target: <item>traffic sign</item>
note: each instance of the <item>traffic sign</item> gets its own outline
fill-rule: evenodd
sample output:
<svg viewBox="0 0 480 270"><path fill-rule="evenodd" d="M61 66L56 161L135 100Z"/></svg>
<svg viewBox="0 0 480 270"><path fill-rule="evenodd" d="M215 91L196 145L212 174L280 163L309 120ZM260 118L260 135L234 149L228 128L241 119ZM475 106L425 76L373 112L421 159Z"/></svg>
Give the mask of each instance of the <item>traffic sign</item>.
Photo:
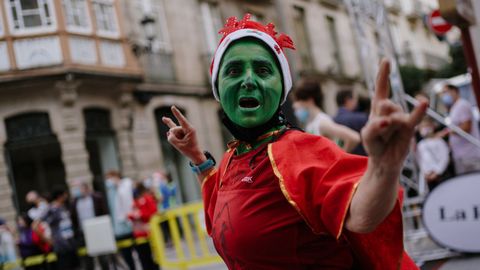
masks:
<svg viewBox="0 0 480 270"><path fill-rule="evenodd" d="M445 20L441 15L439 9L432 11L428 17L428 24L429 26L432 30L434 32L438 35L443 35L447 33L452 27L452 25Z"/></svg>

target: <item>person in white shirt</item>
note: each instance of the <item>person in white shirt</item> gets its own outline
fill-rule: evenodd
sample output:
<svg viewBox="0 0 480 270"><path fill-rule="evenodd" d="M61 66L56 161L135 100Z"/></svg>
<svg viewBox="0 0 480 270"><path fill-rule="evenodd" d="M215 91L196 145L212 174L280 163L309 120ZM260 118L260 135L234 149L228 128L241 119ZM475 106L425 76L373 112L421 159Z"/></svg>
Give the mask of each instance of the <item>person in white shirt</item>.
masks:
<svg viewBox="0 0 480 270"><path fill-rule="evenodd" d="M445 85L442 97L442 101L449 109L449 116L452 123L460 128L465 132L469 134L478 140L480 139L479 123L473 118L472 106L468 101L460 97L459 89L453 85ZM456 173L461 174L480 170L480 148L454 132L449 132L449 142L451 149Z"/></svg>
<svg viewBox="0 0 480 270"><path fill-rule="evenodd" d="M446 142L440 137L435 135L435 125L432 119L426 116L419 125L419 132L423 139L417 144L416 155L417 153L417 160L420 168L420 172L426 181L430 190L432 190L441 180L441 176L447 169L450 159L449 154L450 150Z"/></svg>
<svg viewBox="0 0 480 270"><path fill-rule="evenodd" d="M323 112L321 108L323 104L323 97L319 83L315 81L304 81L293 91L294 98L293 107L297 118L301 123L305 125L305 131L312 134L326 137L337 142L345 151L350 152L360 143L360 134L357 132L345 126L335 123L330 116Z"/></svg>
<svg viewBox="0 0 480 270"><path fill-rule="evenodd" d="M128 219L128 215L133 209L133 183L131 179L127 178L122 178L118 171L113 170L108 172L107 173L105 182L108 206L112 222L114 233L117 240L131 239L133 236L133 230L131 221ZM134 270L136 269L132 253L133 249L130 247L120 248L120 253L128 266L129 270Z"/></svg>
<svg viewBox="0 0 480 270"><path fill-rule="evenodd" d="M45 216L49 209L49 206L47 200L40 196L37 191L34 190L27 192L25 200L29 206L28 215L32 220L40 220Z"/></svg>
<svg viewBox="0 0 480 270"><path fill-rule="evenodd" d="M11 231L7 225L5 220L1 218L0 219L0 268L4 270L3 266L7 267L5 269L9 269L8 266L9 263L13 264L16 262L15 241L12 235ZM17 269L15 268L10 268L13 269Z"/></svg>

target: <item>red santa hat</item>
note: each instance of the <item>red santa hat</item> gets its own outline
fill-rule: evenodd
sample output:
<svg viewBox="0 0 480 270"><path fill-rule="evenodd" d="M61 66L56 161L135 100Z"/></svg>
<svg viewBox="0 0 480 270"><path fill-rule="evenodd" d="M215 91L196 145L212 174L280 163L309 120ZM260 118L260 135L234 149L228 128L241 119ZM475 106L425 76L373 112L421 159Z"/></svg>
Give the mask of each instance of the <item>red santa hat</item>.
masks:
<svg viewBox="0 0 480 270"><path fill-rule="evenodd" d="M274 24L270 23L266 25L250 20L251 15L247 13L239 22L236 17L232 17L228 18L224 28L219 31L223 36L215 52L210 68L211 79L213 94L216 100L219 101L218 89L216 89L216 83L218 76L219 66L224 53L232 42L241 38L250 37L258 39L265 43L271 50L277 58L281 69L283 80L283 99L282 104L286 99L288 94L292 87L292 79L287 59L285 54L283 48L295 49L292 41L290 37L284 34L277 35Z"/></svg>

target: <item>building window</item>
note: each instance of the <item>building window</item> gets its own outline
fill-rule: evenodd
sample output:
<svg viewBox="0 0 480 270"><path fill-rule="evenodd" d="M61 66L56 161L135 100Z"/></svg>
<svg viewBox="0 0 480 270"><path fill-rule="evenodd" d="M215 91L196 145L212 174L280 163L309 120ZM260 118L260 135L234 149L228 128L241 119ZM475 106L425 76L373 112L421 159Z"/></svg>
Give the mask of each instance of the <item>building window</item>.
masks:
<svg viewBox="0 0 480 270"><path fill-rule="evenodd" d="M343 63L341 54L340 43L338 37L336 22L334 18L330 16L326 16L326 20L327 26L329 32L329 36L331 41L331 47L332 55L334 59L334 67L333 72L339 74L343 74L344 72L343 67Z"/></svg>
<svg viewBox="0 0 480 270"><path fill-rule="evenodd" d="M120 166L118 150L115 132L112 127L111 122L111 114L109 110L101 108L87 108L83 110L85 129L85 143L89 158L89 164L90 170L94 178L93 183L95 190L104 192L104 176L108 171L113 170L120 171Z"/></svg>
<svg viewBox="0 0 480 270"><path fill-rule="evenodd" d="M4 153L7 158L9 174L13 193L12 198L18 211L21 212L28 210L29 207L24 199L26 194L31 190L36 190L42 194L48 194L52 187L59 186L66 187L65 175L65 171L62 159L62 154L60 144L52 130L48 113L42 112L36 112L34 113L25 113L13 116L5 119L5 125L7 140Z"/></svg>
<svg viewBox="0 0 480 270"><path fill-rule="evenodd" d="M29 34L50 31L54 31L56 27L55 17L54 13L52 0L9 0L5 1L6 5L7 13L12 34Z"/></svg>
<svg viewBox="0 0 480 270"><path fill-rule="evenodd" d="M152 46L153 51L156 52L160 51L169 52L171 51L171 49L169 37L166 17L166 13L164 9L163 2L159 2L152 5L152 16L157 19L155 23L156 29L156 36Z"/></svg>
<svg viewBox="0 0 480 270"><path fill-rule="evenodd" d="M201 2L200 6L204 29L207 46L207 53L212 56L214 52L221 37L218 32L222 27L222 21L217 3L205 2Z"/></svg>
<svg viewBox="0 0 480 270"><path fill-rule="evenodd" d="M301 61L301 68L304 70L312 69L313 65L312 57L310 47L310 42L309 38L306 24L305 19L306 17L304 9L300 7L294 7L294 25L296 41L296 46L300 55Z"/></svg>
<svg viewBox="0 0 480 270"><path fill-rule="evenodd" d="M153 31L154 36L153 43L151 44L153 52L171 52L170 40L168 30L167 24L166 13L164 8L163 1L156 1L153 3L148 1L140 0L135 1L135 6L136 12L133 14L136 15L135 20L140 25L142 21L145 17L153 18L155 21L153 25ZM148 45L148 37L143 29L139 29L142 34L138 42L144 45Z"/></svg>
<svg viewBox="0 0 480 270"><path fill-rule="evenodd" d="M98 34L102 36L109 37L119 37L119 31L116 13L113 0L93 0L93 4L95 15L97 27Z"/></svg>
<svg viewBox="0 0 480 270"><path fill-rule="evenodd" d="M87 0L63 0L63 5L66 21L67 29L72 32L89 33L91 32L91 23L89 14L88 9Z"/></svg>

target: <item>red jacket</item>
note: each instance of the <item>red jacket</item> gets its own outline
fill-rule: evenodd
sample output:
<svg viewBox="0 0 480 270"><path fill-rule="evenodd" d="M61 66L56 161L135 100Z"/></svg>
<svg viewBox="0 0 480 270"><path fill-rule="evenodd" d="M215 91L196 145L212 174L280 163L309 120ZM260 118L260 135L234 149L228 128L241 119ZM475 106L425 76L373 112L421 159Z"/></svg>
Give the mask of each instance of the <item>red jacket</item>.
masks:
<svg viewBox="0 0 480 270"><path fill-rule="evenodd" d="M134 200L133 211L129 215L129 219L131 219L133 223L133 233L135 238L144 237L148 237L149 233L149 222L152 216L157 213L157 203L153 196L150 193L146 192L142 195Z"/></svg>

